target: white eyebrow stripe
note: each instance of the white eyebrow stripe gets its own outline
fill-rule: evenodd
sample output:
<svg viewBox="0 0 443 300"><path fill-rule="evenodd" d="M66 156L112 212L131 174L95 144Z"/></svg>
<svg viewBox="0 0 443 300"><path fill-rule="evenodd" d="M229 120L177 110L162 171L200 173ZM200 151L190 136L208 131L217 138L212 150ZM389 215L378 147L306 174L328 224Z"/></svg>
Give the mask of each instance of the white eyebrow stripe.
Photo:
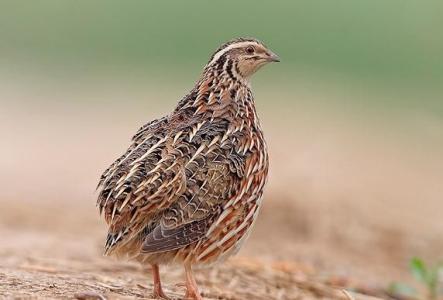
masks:
<svg viewBox="0 0 443 300"><path fill-rule="evenodd" d="M208 64L209 65L213 64L216 61L224 54L229 51L235 48L238 48L253 44L253 45L257 45L259 44L253 41L246 41L244 42L240 42L232 44L223 49L216 53L213 58Z"/></svg>

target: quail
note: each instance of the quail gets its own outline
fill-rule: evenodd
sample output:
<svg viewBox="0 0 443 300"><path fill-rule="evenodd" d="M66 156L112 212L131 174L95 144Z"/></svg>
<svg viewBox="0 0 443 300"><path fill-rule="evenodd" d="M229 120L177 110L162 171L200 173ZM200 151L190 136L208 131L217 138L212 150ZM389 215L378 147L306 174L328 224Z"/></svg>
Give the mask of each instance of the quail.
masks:
<svg viewBox="0 0 443 300"><path fill-rule="evenodd" d="M128 257L152 268L155 297L167 298L160 282L159 264L179 263L184 266L186 277L186 299L203 299L198 289L192 269L194 265L210 264L222 261L237 252L250 233L259 211L268 173L268 153L250 86L250 77L265 64L279 61L279 57L256 38L238 38L221 45L210 58L204 69L200 78L190 92L179 101L175 109L167 116L148 122L136 132L127 151L108 167L100 178L97 205L108 226L108 232L105 244L105 254Z"/></svg>

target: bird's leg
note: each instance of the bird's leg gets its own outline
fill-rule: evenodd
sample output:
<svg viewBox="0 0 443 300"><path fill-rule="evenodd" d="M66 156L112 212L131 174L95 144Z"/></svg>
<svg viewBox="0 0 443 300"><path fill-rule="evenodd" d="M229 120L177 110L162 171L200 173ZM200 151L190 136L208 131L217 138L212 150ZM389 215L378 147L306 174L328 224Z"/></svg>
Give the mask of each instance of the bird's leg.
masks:
<svg viewBox="0 0 443 300"><path fill-rule="evenodd" d="M164 292L162 288L160 277L159 268L160 267L156 264L152 264L153 281L154 285L154 289L153 296L156 298L160 298L158 297L165 299L169 299Z"/></svg>
<svg viewBox="0 0 443 300"><path fill-rule="evenodd" d="M185 264L184 267L185 267L186 279L186 288L187 290L185 295L185 299L202 300L203 300L202 296L200 294L193 274L192 269L190 264Z"/></svg>

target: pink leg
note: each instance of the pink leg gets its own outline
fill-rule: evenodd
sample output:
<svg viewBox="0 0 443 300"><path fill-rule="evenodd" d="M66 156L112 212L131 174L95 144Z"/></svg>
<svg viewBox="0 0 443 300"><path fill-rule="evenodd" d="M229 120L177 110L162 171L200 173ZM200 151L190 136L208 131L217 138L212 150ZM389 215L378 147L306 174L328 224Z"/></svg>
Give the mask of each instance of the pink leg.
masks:
<svg viewBox="0 0 443 300"><path fill-rule="evenodd" d="M154 290L153 295L156 299L157 298L169 299L164 292L161 285L160 275L159 271L159 267L157 264L153 264L152 267L153 278L154 286Z"/></svg>
<svg viewBox="0 0 443 300"><path fill-rule="evenodd" d="M189 265L185 264L186 282L186 286L187 290L185 295L185 299L200 300L204 300L198 290L197 284L194 277L192 270L191 265Z"/></svg>

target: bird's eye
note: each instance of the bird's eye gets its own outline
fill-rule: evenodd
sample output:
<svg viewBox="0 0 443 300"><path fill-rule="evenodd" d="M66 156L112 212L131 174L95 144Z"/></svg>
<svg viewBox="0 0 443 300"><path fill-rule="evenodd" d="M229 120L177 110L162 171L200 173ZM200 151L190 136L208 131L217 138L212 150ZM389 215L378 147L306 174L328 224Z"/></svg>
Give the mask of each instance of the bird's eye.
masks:
<svg viewBox="0 0 443 300"><path fill-rule="evenodd" d="M254 49L252 46L248 46L246 49L246 53L249 54L253 54L255 50Z"/></svg>

